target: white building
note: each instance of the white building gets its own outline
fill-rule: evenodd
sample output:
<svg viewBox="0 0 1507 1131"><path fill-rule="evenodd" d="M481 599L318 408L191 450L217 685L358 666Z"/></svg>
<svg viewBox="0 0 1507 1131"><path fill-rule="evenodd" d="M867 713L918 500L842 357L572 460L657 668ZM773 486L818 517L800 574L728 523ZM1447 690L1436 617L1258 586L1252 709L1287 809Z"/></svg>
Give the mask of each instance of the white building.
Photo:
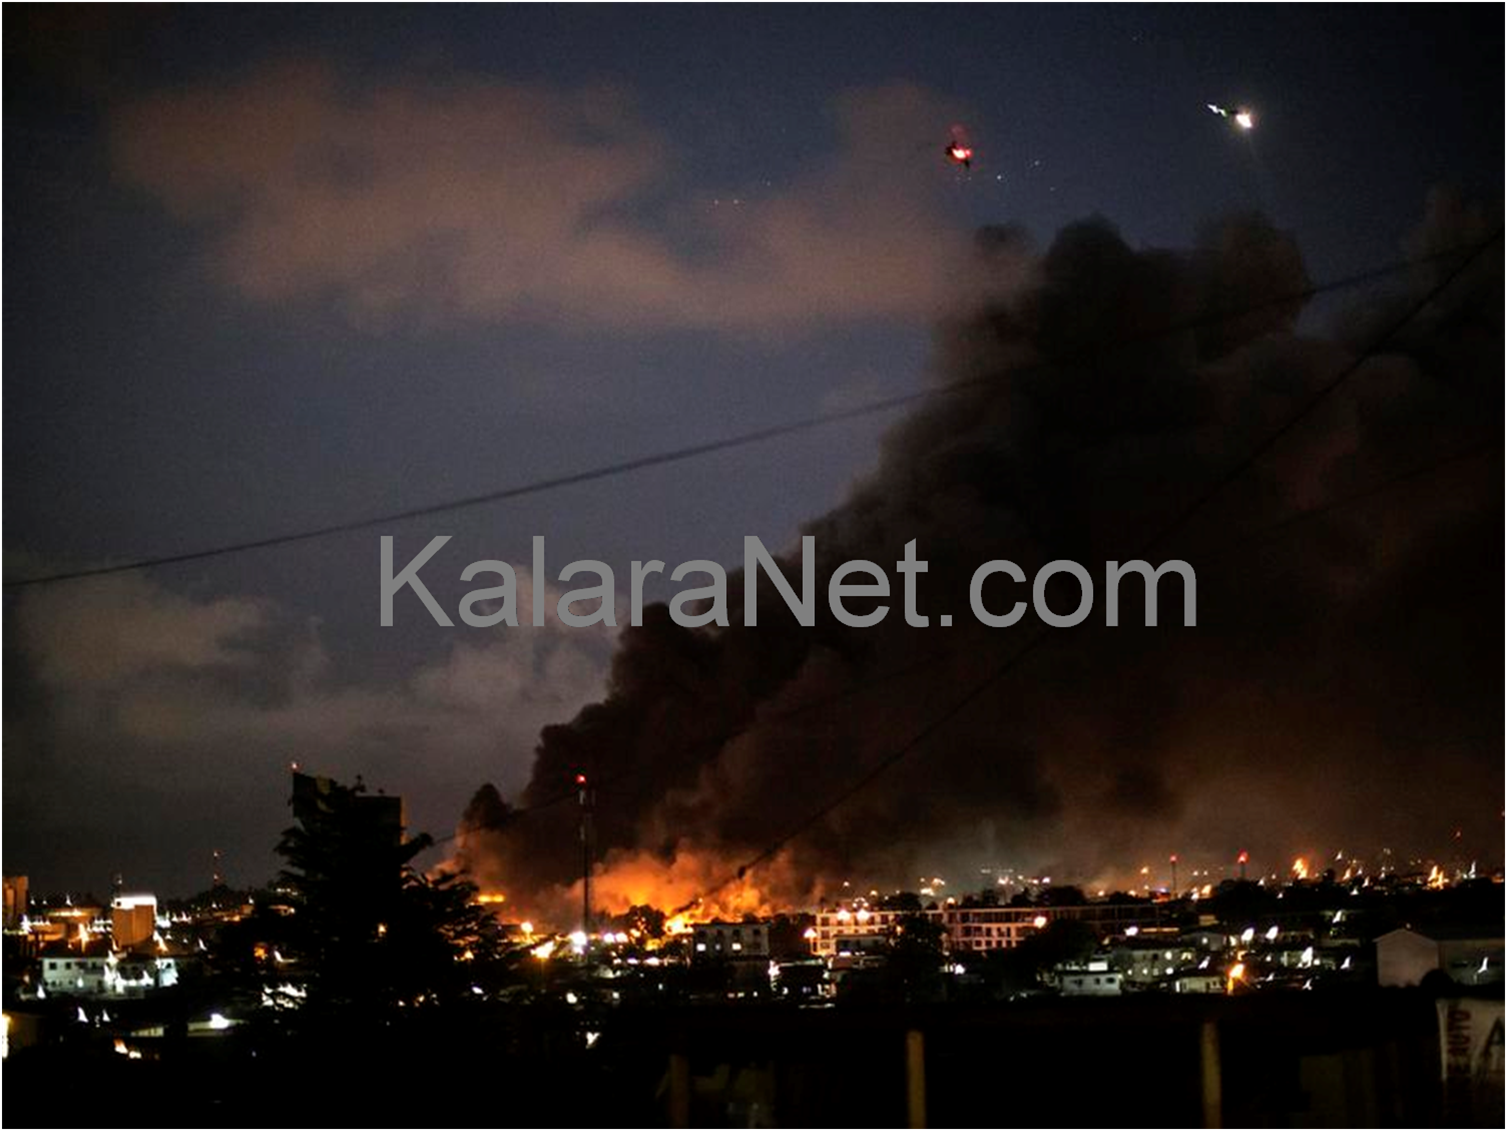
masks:
<svg viewBox="0 0 1507 1131"><path fill-rule="evenodd" d="M833 910L821 909L816 914L815 934L810 939L812 954L828 958L844 954L853 954L884 949L898 922L907 915L918 913L871 909L862 903L854 907L841 907Z"/></svg>
<svg viewBox="0 0 1507 1131"><path fill-rule="evenodd" d="M178 979L177 959L170 955L135 952L97 953L60 952L42 957L42 984L48 994L83 996L132 996L175 985Z"/></svg>
<svg viewBox="0 0 1507 1131"><path fill-rule="evenodd" d="M1431 971L1440 970L1458 985L1501 984L1503 979L1504 937L1499 923L1495 928L1399 928L1378 937L1376 943L1378 983L1383 986L1415 986Z"/></svg>
<svg viewBox="0 0 1507 1131"><path fill-rule="evenodd" d="M1172 989L1174 993L1185 994L1225 994L1227 989L1227 977L1223 970L1195 969L1178 972L1172 979Z"/></svg>
<svg viewBox="0 0 1507 1131"><path fill-rule="evenodd" d="M42 972L43 986L48 994L98 995L106 991L106 972L109 965L109 957L104 954L82 954L74 953L45 956L42 960Z"/></svg>
<svg viewBox="0 0 1507 1131"><path fill-rule="evenodd" d="M1065 996L1119 996L1122 992L1122 977L1120 973L1111 969L1108 960L1101 959L1088 962L1086 966L1076 967L1059 966L1056 975L1060 991Z"/></svg>

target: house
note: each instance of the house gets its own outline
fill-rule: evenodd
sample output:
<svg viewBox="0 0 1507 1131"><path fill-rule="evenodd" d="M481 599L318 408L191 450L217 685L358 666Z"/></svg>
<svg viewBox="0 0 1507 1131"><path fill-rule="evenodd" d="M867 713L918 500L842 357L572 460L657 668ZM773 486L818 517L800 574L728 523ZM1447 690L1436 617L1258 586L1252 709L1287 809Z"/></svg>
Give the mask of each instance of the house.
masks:
<svg viewBox="0 0 1507 1131"><path fill-rule="evenodd" d="M1376 941L1378 983L1383 986L1416 986L1432 971L1441 971L1458 985L1472 986L1503 983L1504 942L1502 924L1493 926L1461 926L1403 927L1379 936Z"/></svg>

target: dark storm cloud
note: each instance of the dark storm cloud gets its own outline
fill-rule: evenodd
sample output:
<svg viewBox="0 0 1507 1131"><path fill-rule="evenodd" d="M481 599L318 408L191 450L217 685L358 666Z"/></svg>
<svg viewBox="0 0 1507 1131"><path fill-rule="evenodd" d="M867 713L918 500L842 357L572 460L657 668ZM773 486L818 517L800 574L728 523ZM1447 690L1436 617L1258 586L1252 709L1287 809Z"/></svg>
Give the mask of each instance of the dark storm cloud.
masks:
<svg viewBox="0 0 1507 1131"><path fill-rule="evenodd" d="M764 879L802 896L849 874L901 880L939 852L974 862L993 851L1094 875L1131 862L1127 854L1196 848L1224 854L1248 843L1270 853L1333 837L1364 848L1429 835L1427 815L1374 805L1397 787L1440 797L1476 772L1499 784L1499 606L1500 456L1464 466L1435 491L1426 482L1263 540L1252 535L1283 517L1498 432L1502 332L1499 248L1324 406L1155 556L1186 556L1199 572L1198 627L1181 628L1178 584L1163 583L1160 628L1142 627L1140 601L1122 604L1122 628L1103 628L1102 593L1087 626L1053 635L1035 655L873 784L807 827L801 823L1018 650L1028 629L987 630L972 620L964 595L977 565L1003 556L1032 573L1051 558L1074 557L1102 582L1103 561L1131 557L1364 348L1438 273L1354 322L1337 342L1297 336L1301 302L1273 302L1309 285L1298 248L1258 216L1215 224L1192 251L1134 250L1101 220L1068 227L1039 255L1013 232L992 233L979 252L1003 285L950 322L938 338L938 381L956 384L889 434L878 471L841 506L815 521L818 594L839 562L862 558L891 569L913 537L932 569L922 580L922 613L954 615L950 631L906 629L895 589L882 625L854 630L834 622L821 599L815 628L797 628L770 586L762 585L758 628L740 624L742 575L733 577L730 629L675 626L661 608L622 633L605 700L544 731L524 807L551 801L580 769L598 783L603 903L627 898L654 867L677 896L799 829ZM469 839L469 862L527 897L568 885L580 866L571 816L494 819ZM1426 247L1455 246L1482 233L1466 212L1442 216L1436 202ZM1021 595L1003 583L985 589L986 603L1001 609Z"/></svg>

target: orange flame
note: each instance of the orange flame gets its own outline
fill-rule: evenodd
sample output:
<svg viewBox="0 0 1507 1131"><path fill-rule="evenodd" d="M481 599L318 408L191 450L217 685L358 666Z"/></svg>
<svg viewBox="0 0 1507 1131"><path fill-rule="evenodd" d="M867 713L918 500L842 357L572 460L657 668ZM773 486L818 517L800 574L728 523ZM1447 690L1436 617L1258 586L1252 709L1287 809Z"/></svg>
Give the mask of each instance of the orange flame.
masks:
<svg viewBox="0 0 1507 1131"><path fill-rule="evenodd" d="M714 854L681 845L668 863L649 853L623 850L610 853L593 875L591 892L594 909L620 915L634 906L650 906L670 912L666 925L668 933L680 933L699 922L737 920L745 916L768 917L777 910L776 893L795 897L791 900L780 900L778 906L800 901L806 893L795 894L798 888L788 858L782 855L760 866L757 874L738 875L738 868ZM581 885L578 881L564 896L577 906L581 897Z"/></svg>

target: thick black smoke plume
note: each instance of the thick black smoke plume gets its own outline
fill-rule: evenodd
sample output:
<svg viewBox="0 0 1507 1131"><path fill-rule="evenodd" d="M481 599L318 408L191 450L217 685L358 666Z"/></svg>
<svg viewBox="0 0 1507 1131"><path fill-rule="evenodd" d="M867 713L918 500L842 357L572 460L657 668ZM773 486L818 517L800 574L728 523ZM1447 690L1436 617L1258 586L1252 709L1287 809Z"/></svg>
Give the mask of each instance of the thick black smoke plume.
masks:
<svg viewBox="0 0 1507 1131"><path fill-rule="evenodd" d="M570 802L572 775L584 770L598 788L595 825L605 904L614 899L613 870L680 877L677 896L798 831L760 882L799 898L846 878L898 885L937 865L1011 863L1087 880L1124 874L1171 851L1287 860L1295 850L1429 849L1460 824L1499 853L1502 517L1500 448L1476 450L1501 434L1502 294L1499 244L1360 367L1302 423L1155 549L1154 562L1183 557L1197 569L1198 626L1183 627L1181 584L1162 582L1159 627L1144 627L1139 581L1122 585L1121 628L1104 627L1103 562L1134 558L1334 376L1351 364L1459 259L1439 259L1320 336L1297 330L1310 281L1295 243L1257 215L1214 225L1191 251L1135 250L1100 219L1069 226L1040 254L1016 231L989 231L979 238L979 301L938 332L936 380L948 386L887 436L878 470L841 507L809 524L817 550L818 624L799 628L771 585L760 591L758 627L741 625L743 576L730 579L731 628L683 629L659 606L622 634L605 699L542 734L532 781L512 814L492 798L463 825L463 859L527 900L572 883L582 859ZM1030 575L1057 557L1083 562L1099 586L1090 620L1075 629L1048 629L1045 644L907 757L812 824L806 820L1017 652L1035 630L1032 616L1009 630L978 625L966 601L972 571L994 558L1010 558ZM876 628L845 628L825 608L826 578L851 558L876 562L892 576L891 614ZM1419 256L1490 236L1487 219L1441 196L1409 252ZM931 567L919 586L928 629L905 626L894 567L911 538ZM1475 453L1296 523L1294 513L1363 492L1458 452ZM1003 611L1029 591L998 576L984 590L987 605ZM1076 606L1075 584L1047 589L1059 612ZM1482 812L1459 811L1475 780ZM787 577L799 578L798 552L785 558Z"/></svg>

